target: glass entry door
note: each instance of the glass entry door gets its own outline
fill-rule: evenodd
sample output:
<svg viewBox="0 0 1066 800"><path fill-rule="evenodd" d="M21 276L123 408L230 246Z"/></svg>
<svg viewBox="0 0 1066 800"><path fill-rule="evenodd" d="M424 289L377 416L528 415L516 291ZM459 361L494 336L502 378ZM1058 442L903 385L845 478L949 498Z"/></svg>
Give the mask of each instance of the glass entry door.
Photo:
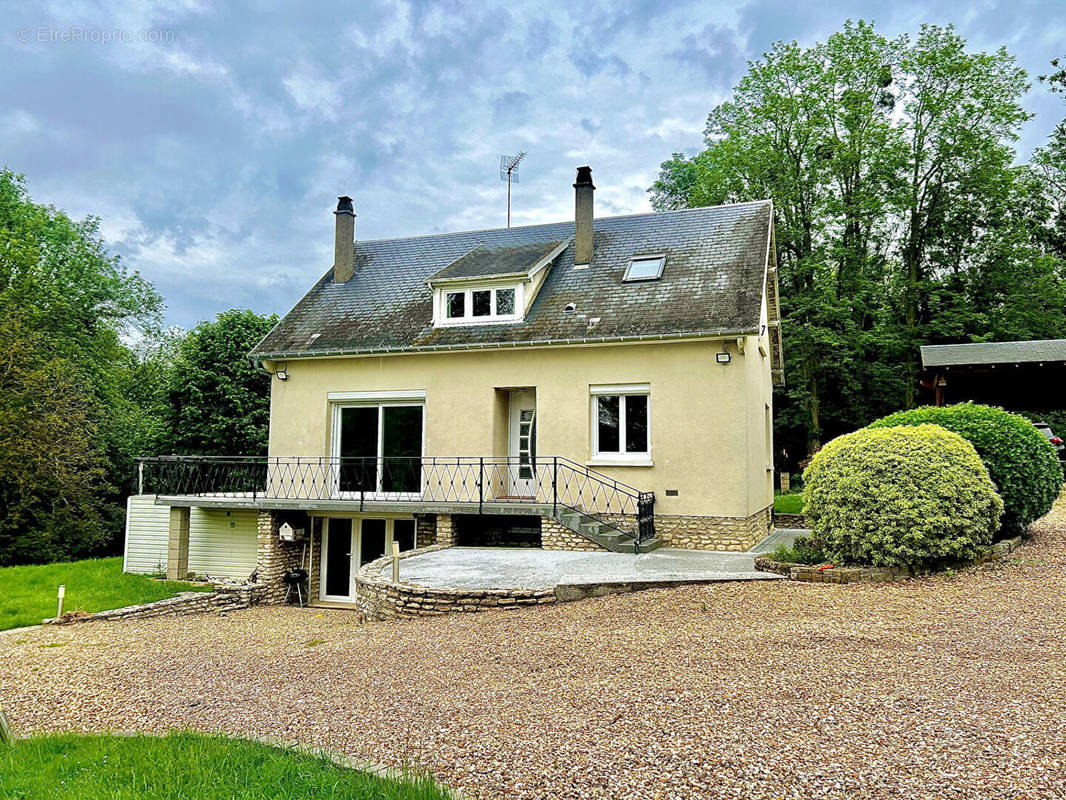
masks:
<svg viewBox="0 0 1066 800"><path fill-rule="evenodd" d="M416 542L416 526L414 518L342 517L330 517L325 520L321 550L320 599L339 602L354 602L355 574L361 567L374 560L391 554L393 541L397 542L401 552L415 548Z"/></svg>
<svg viewBox="0 0 1066 800"><path fill-rule="evenodd" d="M383 498L416 497L420 494L423 435L423 404L383 404L339 405L335 407L333 452L337 465L337 490L341 496L370 495Z"/></svg>
<svg viewBox="0 0 1066 800"><path fill-rule="evenodd" d="M511 391L510 398L509 423L509 490L507 494L511 497L528 499L537 495L536 464L536 396L534 390Z"/></svg>
<svg viewBox="0 0 1066 800"><path fill-rule="evenodd" d="M353 591L352 570L352 556L354 551L353 520L348 518L332 518L327 521L323 534L321 570L321 595L323 599L342 601L352 600Z"/></svg>

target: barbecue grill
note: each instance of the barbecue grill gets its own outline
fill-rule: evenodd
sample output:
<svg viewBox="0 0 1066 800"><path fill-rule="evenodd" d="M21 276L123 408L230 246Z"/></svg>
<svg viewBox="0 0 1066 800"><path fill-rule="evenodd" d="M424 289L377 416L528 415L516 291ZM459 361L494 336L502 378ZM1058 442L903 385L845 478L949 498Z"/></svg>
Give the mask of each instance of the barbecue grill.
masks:
<svg viewBox="0 0 1066 800"><path fill-rule="evenodd" d="M294 593L297 600L297 605L305 606L305 592L304 587L308 577L308 573L307 569L297 568L286 571L282 576L283 580L287 587L285 602L289 603Z"/></svg>

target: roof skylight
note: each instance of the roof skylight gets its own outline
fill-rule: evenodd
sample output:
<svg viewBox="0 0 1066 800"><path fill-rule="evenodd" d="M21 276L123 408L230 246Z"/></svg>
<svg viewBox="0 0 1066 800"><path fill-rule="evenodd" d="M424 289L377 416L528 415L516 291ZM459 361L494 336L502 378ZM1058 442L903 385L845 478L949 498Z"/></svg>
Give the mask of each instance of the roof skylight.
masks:
<svg viewBox="0 0 1066 800"><path fill-rule="evenodd" d="M648 281L661 279L665 262L665 256L659 255L657 256L644 256L631 259L624 274L623 281L628 282Z"/></svg>

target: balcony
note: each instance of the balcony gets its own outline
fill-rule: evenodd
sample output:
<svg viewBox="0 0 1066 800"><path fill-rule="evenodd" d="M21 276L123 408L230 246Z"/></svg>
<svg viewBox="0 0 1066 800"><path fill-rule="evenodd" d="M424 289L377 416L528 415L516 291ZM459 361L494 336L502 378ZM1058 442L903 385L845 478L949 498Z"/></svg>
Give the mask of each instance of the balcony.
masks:
<svg viewBox="0 0 1066 800"><path fill-rule="evenodd" d="M423 513L534 514L558 518L566 512L577 512L640 542L654 538L654 493L643 492L564 457L420 457L358 458L237 456L212 457L188 456L164 456L137 459L139 493L155 495L160 504L181 505Z"/></svg>

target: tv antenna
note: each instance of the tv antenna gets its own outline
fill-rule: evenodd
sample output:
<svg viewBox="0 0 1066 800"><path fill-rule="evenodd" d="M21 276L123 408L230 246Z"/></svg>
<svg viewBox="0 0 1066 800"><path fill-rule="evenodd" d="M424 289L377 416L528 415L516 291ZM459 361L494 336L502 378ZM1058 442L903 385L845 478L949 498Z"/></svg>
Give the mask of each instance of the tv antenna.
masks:
<svg viewBox="0 0 1066 800"><path fill-rule="evenodd" d="M502 155L500 158L500 179L507 182L507 227L510 228L511 192L511 183L518 183L518 170L519 164L526 155L526 151L522 151L515 155Z"/></svg>

